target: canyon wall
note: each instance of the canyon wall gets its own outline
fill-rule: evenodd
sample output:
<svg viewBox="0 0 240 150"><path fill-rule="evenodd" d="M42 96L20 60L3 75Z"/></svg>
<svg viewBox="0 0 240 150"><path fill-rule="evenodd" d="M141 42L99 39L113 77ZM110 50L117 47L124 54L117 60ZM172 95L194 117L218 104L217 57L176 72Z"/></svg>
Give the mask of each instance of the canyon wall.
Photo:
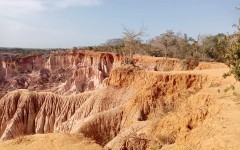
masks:
<svg viewBox="0 0 240 150"><path fill-rule="evenodd" d="M230 99L232 94L222 92L231 83L235 82L231 79L223 79L221 75L215 74L209 75L205 70L193 71L175 71L171 72L151 71L147 71L132 65L125 65L120 67L115 67L110 73L109 77L105 81L105 85L97 90L66 96L56 94L49 92L32 92L28 90L19 90L11 92L4 96L0 101L0 132L1 140L11 139L23 135L42 133L62 133L60 132L75 134L81 133L85 136L95 141L106 148L115 149L187 149L193 147L196 149L204 149L208 148L223 149L230 144L235 147L239 147L239 142L240 128L236 126L240 123L240 120L236 118L240 114L240 110ZM230 138L236 139L222 145L221 143ZM217 72L213 68L212 72ZM227 69L217 71L227 71ZM234 113L235 115L228 116Z"/></svg>
<svg viewBox="0 0 240 150"><path fill-rule="evenodd" d="M124 64L124 57L121 55L113 53L109 53L88 51L80 50L82 51L70 51L52 52L47 59L42 54L22 57L18 55L10 54L4 54L0 55L0 75L1 81L7 82L2 87L2 89L7 89L11 91L18 89L28 89L36 91L50 91L55 93L62 94L81 93L81 92L94 90L100 87L105 79L108 77L112 68L118 67ZM171 58L155 58L148 56L134 55L134 66L150 71L166 71L189 70L193 69L198 65L184 60L175 59Z"/></svg>
<svg viewBox="0 0 240 150"><path fill-rule="evenodd" d="M39 55L33 55L29 56L21 57L18 62L18 66L20 70L20 71L27 72L37 71L41 69L43 67L44 63L44 59L42 54L37 54Z"/></svg>
<svg viewBox="0 0 240 150"><path fill-rule="evenodd" d="M1 54L0 57L0 78L2 81L5 76L5 72L6 74L5 68L3 66L3 59Z"/></svg>
<svg viewBox="0 0 240 150"><path fill-rule="evenodd" d="M4 54L0 55L0 76L1 80L7 81L4 88L9 90L22 89L30 89L37 90L52 91L61 94L77 93L97 89L101 84L105 78L109 76L110 70L115 66L119 66L122 62L122 56L112 53L106 53L86 51L70 51L66 52L53 52L45 62L44 55L34 55L23 57L18 56L20 55L8 54Z"/></svg>
<svg viewBox="0 0 240 150"><path fill-rule="evenodd" d="M18 73L29 73L33 71L36 71L42 68L44 64L43 56L42 54L36 55L34 55L22 57L19 55L15 54L11 54L5 53L7 54L0 54L0 68L4 68L6 71L5 75L6 77L13 76L11 73L14 69L16 76L17 74Z"/></svg>
<svg viewBox="0 0 240 150"><path fill-rule="evenodd" d="M98 88L106 77L108 77L111 70L113 66L117 66L121 64L122 57L120 55L112 53L105 53L86 51L74 51L72 52L56 52L50 55L48 60L45 65L47 69L48 69L53 73L58 72L62 77L66 79L66 80L63 79L64 82L54 89L57 92L63 93L67 92L68 93L81 92L93 90Z"/></svg>

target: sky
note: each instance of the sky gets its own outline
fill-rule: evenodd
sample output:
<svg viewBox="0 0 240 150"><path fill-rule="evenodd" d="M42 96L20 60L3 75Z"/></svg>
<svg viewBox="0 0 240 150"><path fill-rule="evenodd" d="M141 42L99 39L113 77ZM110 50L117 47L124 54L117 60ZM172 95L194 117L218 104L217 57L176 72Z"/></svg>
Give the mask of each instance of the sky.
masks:
<svg viewBox="0 0 240 150"><path fill-rule="evenodd" d="M237 23L240 13L235 8L240 5L240 0L0 0L0 47L44 48L68 48L82 46L98 45L103 43L109 39L123 37L123 27L137 31L144 25L147 36L143 38L146 40L159 35L167 30L172 30L176 32L186 33L195 39L198 35L213 35L219 33L233 33L235 29L231 26Z"/></svg>

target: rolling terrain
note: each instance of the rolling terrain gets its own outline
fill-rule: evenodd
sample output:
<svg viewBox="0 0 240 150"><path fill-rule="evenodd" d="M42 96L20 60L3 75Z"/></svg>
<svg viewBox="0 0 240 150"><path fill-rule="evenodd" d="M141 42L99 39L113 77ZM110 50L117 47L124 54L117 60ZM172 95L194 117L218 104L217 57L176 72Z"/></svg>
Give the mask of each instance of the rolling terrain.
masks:
<svg viewBox="0 0 240 150"><path fill-rule="evenodd" d="M188 61L170 58L160 58L136 55L134 57L134 64L125 64L122 56L117 54L86 51L78 51L76 52L68 52L52 53L46 61L41 55L20 58L9 54L1 55L0 60L1 79L0 112L0 148L8 150L13 149L40 149L32 145L44 145L46 149L75 149L79 148L86 149L167 149L240 149L240 83L235 81L234 77L223 78L222 75L230 69L222 63Z"/></svg>

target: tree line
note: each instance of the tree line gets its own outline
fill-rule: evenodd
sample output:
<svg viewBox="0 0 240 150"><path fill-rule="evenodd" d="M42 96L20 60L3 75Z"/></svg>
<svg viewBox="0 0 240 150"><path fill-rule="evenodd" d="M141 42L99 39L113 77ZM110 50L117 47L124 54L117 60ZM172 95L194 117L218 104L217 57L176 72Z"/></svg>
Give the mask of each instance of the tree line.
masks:
<svg viewBox="0 0 240 150"><path fill-rule="evenodd" d="M10 48L0 47L0 53L7 53L18 54L22 56L27 56L37 54L49 55L51 52L51 50L42 49L32 48Z"/></svg>
<svg viewBox="0 0 240 150"><path fill-rule="evenodd" d="M226 61L225 57L227 50L230 45L231 41L227 40L227 38L235 36L235 33L230 35L225 34L221 33L215 35L211 35L201 36L199 35L197 39L190 37L186 34L177 33L171 30L167 30L166 32L159 35L146 41L143 41L143 37L147 34L142 29L138 32L125 28L124 29L122 38L118 38L110 39L101 45L95 46L82 47L82 49L87 49L97 51L106 51L120 53L127 55L131 58L133 54L143 54L158 57L171 57L178 58L182 59L191 58L197 59L205 61L213 61L224 62Z"/></svg>

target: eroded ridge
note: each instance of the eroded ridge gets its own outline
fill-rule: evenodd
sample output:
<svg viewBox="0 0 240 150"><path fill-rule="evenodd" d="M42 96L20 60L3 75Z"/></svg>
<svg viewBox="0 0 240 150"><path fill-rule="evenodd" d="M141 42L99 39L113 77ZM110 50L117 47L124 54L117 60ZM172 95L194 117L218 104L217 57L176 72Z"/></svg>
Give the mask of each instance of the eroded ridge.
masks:
<svg viewBox="0 0 240 150"><path fill-rule="evenodd" d="M112 67L109 71L109 75L103 79L101 86L91 91L85 92L79 94L61 95L51 92L34 92L30 90L18 90L10 92L0 99L0 135L2 141L12 139L22 135L55 133L84 134L84 136L93 140L104 148L115 149L188 149L192 148L197 149L232 149L239 147L240 123L240 109L237 103L238 97L232 94L232 91L224 91L229 86L234 84L236 90L240 89L240 84L231 77L224 79L221 75L229 69L223 64L200 63L194 70L183 69L179 69L179 60L173 59L169 59L171 65L161 64L166 70L160 70L153 67L146 68L142 60L138 60L135 65L117 65ZM154 64L156 60L146 60L150 57L145 57L145 64ZM59 63L57 57L48 58L54 62ZM57 66L49 69L58 70ZM67 62L75 59L64 60ZM82 64L78 62L75 64Z"/></svg>

